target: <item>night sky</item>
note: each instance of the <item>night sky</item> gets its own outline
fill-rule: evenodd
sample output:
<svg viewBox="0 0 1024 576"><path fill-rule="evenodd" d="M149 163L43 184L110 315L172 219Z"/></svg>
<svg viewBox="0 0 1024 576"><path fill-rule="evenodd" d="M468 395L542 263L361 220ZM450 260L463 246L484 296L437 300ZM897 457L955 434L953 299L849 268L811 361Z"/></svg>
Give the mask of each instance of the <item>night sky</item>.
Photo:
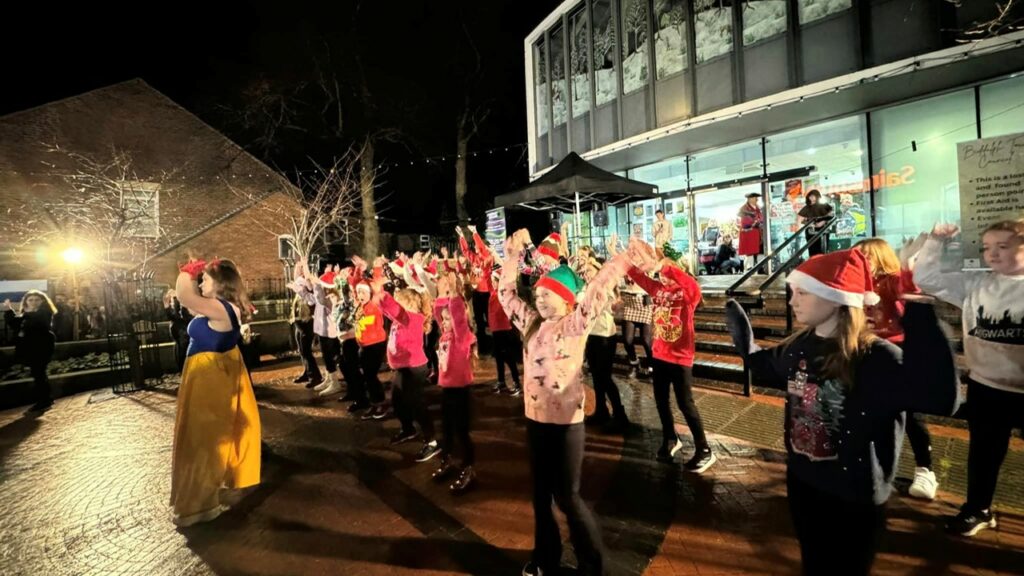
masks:
<svg viewBox="0 0 1024 576"><path fill-rule="evenodd" d="M38 3L28 8L5 7L5 34L1 34L4 88L0 97L1 115L136 77L140 77L285 173L310 166L311 159L324 163L367 129L386 129L395 136L378 148L376 161L401 164L387 170L379 195L391 197L383 203L385 231L436 232L442 219L454 219L454 161L424 163L424 157L452 156L456 147L456 122L468 95L472 105L490 109L479 136L471 142L470 150L500 150L469 159L470 211L481 212L494 196L527 183L525 148L526 130L522 39L560 3L556 0L416 1L377 0L370 2L281 2L193 5L159 3L114 9L82 4L58 5ZM283 95L294 113L290 128L277 131L272 150L254 146L256 130L239 123L239 112L252 104L256 86L269 87L270 94ZM318 69L335 75L341 88L345 123L340 137L322 112L326 100L318 85ZM365 105L364 86L370 95L371 111ZM480 52L480 73L475 73L476 53Z"/></svg>

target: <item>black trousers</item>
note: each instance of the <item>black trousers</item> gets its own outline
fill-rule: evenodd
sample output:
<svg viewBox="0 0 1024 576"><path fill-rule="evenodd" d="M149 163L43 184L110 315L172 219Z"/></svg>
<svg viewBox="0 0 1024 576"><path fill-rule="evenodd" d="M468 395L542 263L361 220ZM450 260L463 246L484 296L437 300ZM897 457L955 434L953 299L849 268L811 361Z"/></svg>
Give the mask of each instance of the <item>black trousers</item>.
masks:
<svg viewBox="0 0 1024 576"><path fill-rule="evenodd" d="M630 321L623 322L623 338L628 359L631 364L637 364L638 360L635 349L635 340L637 329L641 332L641 343L646 355L646 359L649 367L653 357L653 353L651 348L653 340L653 328L651 324L637 323Z"/></svg>
<svg viewBox="0 0 1024 576"><path fill-rule="evenodd" d="M868 575L874 560L880 539L885 529L885 507L845 501L802 482L787 474L788 500L792 520L801 549L802 573L807 576L859 576Z"/></svg>
<svg viewBox="0 0 1024 576"><path fill-rule="evenodd" d="M324 336L318 336L321 351L327 373L333 373L338 369L340 362L340 345L338 339Z"/></svg>
<svg viewBox="0 0 1024 576"><path fill-rule="evenodd" d="M345 380L346 384L346 394L350 396L356 401L367 401L366 390L360 366L360 350L358 344L354 338L351 338L341 341L341 356L340 369Z"/></svg>
<svg viewBox="0 0 1024 576"><path fill-rule="evenodd" d="M306 322L296 321L294 324L294 332L299 354L304 368L304 374L314 382L319 382L323 380L313 354L313 341L314 337L312 320Z"/></svg>
<svg viewBox="0 0 1024 576"><path fill-rule="evenodd" d="M183 331L174 338L175 346L175 358L179 373L182 372L187 356L187 351L190 344L190 338L187 333L187 332Z"/></svg>
<svg viewBox="0 0 1024 576"><path fill-rule="evenodd" d="M32 360L29 365L30 370L33 380L33 400L38 404L47 404L52 402L50 384L48 379L47 368L50 361L50 357Z"/></svg>
<svg viewBox="0 0 1024 576"><path fill-rule="evenodd" d="M669 399L669 393L670 387L674 392L678 406L681 411L693 437L695 445L698 451L709 447L702 421L693 398L693 380L692 367L684 366L654 359L653 364L653 379L654 395L657 409L663 430L663 438L668 442L675 442L676 436L672 412Z"/></svg>
<svg viewBox="0 0 1024 576"><path fill-rule="evenodd" d="M490 348L486 330L488 326L487 316L490 293L484 292L474 291L472 299L473 313L476 326L477 345L480 353L490 352Z"/></svg>
<svg viewBox="0 0 1024 576"><path fill-rule="evenodd" d="M595 414L608 415L606 400L610 400L613 412L616 416L625 415L619 390L612 377L612 373L615 351L617 343L615 337L610 337L590 335L586 343L585 353L593 381L596 401L596 407Z"/></svg>
<svg viewBox="0 0 1024 576"><path fill-rule="evenodd" d="M460 445L462 450L461 466L466 467L475 464L475 451L470 433L471 411L471 391L469 387L444 387L442 391L442 419L443 437L441 447L445 456L450 457L454 454L456 444Z"/></svg>
<svg viewBox="0 0 1024 576"><path fill-rule="evenodd" d="M397 417L401 424L403 431L414 431L414 422L419 424L424 441L428 442L434 439L435 434L434 425L427 408L424 396L424 390L428 383L428 370L427 365L417 367L397 369L392 380L392 403Z"/></svg>
<svg viewBox="0 0 1024 576"><path fill-rule="evenodd" d="M1005 458L1013 429L1024 428L1024 395L1000 390L969 380L967 415L970 435L967 468L968 483L967 498L962 510L975 512L990 509L995 491L1001 466Z"/></svg>
<svg viewBox="0 0 1024 576"><path fill-rule="evenodd" d="M369 346L361 347L359 353L359 362L362 373L362 377L370 402L376 404L384 402L384 390L379 378L379 370L386 356L386 342L381 342Z"/></svg>
<svg viewBox="0 0 1024 576"><path fill-rule="evenodd" d="M520 386L520 378L517 361L518 351L518 342L514 330L504 330L492 332L493 342L493 353L496 364L497 372L497 378L499 383L505 383L505 369L507 365L513 382L516 388Z"/></svg>
<svg viewBox="0 0 1024 576"><path fill-rule="evenodd" d="M828 240L829 234L825 233L818 240L810 244L808 251L808 257L823 254L827 252ZM806 238L809 243L811 237L809 234ZM808 230L809 233L814 228Z"/></svg>
<svg viewBox="0 0 1024 576"><path fill-rule="evenodd" d="M561 539L552 508L553 500L566 516L572 542L577 556L580 574L606 574L606 568L604 564L605 552L599 527L591 511L579 494L580 481L585 441L585 430L582 423L567 425L540 423L527 419L527 431L531 473L533 480L533 504L535 519L535 544L532 559L544 572L557 573L562 552Z"/></svg>

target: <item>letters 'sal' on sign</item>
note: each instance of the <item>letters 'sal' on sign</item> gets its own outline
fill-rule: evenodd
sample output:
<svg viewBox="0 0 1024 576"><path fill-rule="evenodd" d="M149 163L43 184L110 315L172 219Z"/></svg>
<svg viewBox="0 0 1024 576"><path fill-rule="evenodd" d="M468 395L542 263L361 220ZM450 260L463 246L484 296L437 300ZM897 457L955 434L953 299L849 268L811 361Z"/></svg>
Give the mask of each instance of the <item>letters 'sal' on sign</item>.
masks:
<svg viewBox="0 0 1024 576"><path fill-rule="evenodd" d="M964 268L981 268L981 243L979 235L988 225L1000 220L1024 217L1024 133L957 143L957 148Z"/></svg>

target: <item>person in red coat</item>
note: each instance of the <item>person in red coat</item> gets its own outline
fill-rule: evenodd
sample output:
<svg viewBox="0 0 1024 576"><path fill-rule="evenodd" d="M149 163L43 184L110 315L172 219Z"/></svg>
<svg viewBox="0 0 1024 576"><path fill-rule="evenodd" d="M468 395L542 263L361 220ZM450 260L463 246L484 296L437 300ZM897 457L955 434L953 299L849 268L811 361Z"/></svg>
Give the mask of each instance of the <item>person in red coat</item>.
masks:
<svg viewBox="0 0 1024 576"><path fill-rule="evenodd" d="M758 204L758 200L761 196L760 193L748 193L746 197L746 201L738 212L740 224L738 255L745 257L748 268L754 264L763 252L763 238L762 233L764 221L762 211Z"/></svg>

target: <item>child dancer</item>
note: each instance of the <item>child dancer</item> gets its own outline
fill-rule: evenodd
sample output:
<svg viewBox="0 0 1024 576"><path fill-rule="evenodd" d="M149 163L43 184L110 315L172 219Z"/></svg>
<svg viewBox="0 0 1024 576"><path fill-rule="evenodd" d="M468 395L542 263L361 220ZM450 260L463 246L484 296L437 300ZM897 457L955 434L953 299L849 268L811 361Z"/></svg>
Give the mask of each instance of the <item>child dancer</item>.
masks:
<svg viewBox="0 0 1024 576"><path fill-rule="evenodd" d="M921 303L907 303L903 321L905 336L903 350L871 334L862 306L877 303L868 263L860 251L846 250L812 258L799 266L787 279L794 292L790 302L796 319L807 327L780 345L764 351L755 344L749 319L735 300L727 302L727 320L732 337L750 372L766 385L787 391L785 438L788 455L787 476L789 509L800 544L804 574L868 574L885 524L884 505L891 492L902 441L904 410L951 415L958 403L958 380L952 352L932 307Z"/></svg>
<svg viewBox="0 0 1024 576"><path fill-rule="evenodd" d="M593 381L596 403L595 413L585 419L588 424L607 425L607 432L618 433L626 432L629 425L617 386L612 378L612 373L617 343L616 328L612 311L612 305L617 299L616 289L613 287L606 307L601 310L586 343L586 357ZM603 263L593 258L583 266L584 278L587 282L593 282ZM606 400L610 400L612 405L612 414L608 412Z"/></svg>
<svg viewBox="0 0 1024 576"><path fill-rule="evenodd" d="M969 370L967 417L970 433L967 498L958 515L947 523L948 532L970 537L985 528L995 527L996 519L990 510L1001 465L1006 455L1012 429L1024 427L1024 296L1024 220L1007 220L990 225L982 234L983 256L991 272L942 272L941 260L942 245L958 233L956 225L937 225L921 250L914 269L914 280L922 290L962 309L964 348Z"/></svg>
<svg viewBox="0 0 1024 576"><path fill-rule="evenodd" d="M439 385L442 389L443 442L441 464L431 477L438 483L458 471L457 479L448 487L453 494L460 494L468 490L475 481L474 463L475 452L469 430L471 415L471 391L469 387L473 382L473 362L475 338L467 320L465 303L461 296L460 282L453 272L440 278L438 284L438 299L434 302L435 316L441 323L441 336L438 347L439 367ZM450 459L457 439L462 449L461 465L457 470Z"/></svg>
<svg viewBox="0 0 1024 576"><path fill-rule="evenodd" d="M508 316L524 335L524 396L535 518L535 544L532 559L522 570L528 576L558 572L562 541L552 511L552 497L567 516L570 532L582 574L603 574L607 571L600 532L591 512L578 494L584 445L584 391L580 376L586 338L599 314L607 305L609 291L625 273L628 263L625 253L611 260L586 288L576 305L582 282L567 266L556 267L537 281L534 307L518 297L516 287L520 254L529 243L529 232L521 229L506 242L506 257L499 288L499 298Z"/></svg>
<svg viewBox="0 0 1024 576"><path fill-rule="evenodd" d="M47 372L47 368L55 349L55 336L52 330L52 320L57 308L46 294L37 290L29 290L24 294L17 314L7 299L4 303L6 325L12 328L15 334L15 359L29 367L33 378L33 395L35 402L31 411L42 411L48 409L53 403Z"/></svg>
<svg viewBox="0 0 1024 576"><path fill-rule="evenodd" d="M696 453L683 467L690 472L703 473L717 460L707 440L702 421L693 398L693 374L692 369L695 352L694 312L702 297L698 283L677 264L667 259L659 261L653 248L645 243L635 243L637 258L643 268L632 267L628 277L652 297L654 308L653 315L655 328L652 367L655 399L663 430L663 443L657 454L658 461L670 462L683 445L676 432L669 400L670 387L674 392L676 401L693 436ZM646 275L660 268L660 283Z"/></svg>
<svg viewBox="0 0 1024 576"><path fill-rule="evenodd" d="M379 379L379 371L387 350L386 335L383 325L383 314L373 299L373 287L364 279L357 283L355 289L357 306L355 314L355 338L359 346L359 363L371 407L363 414L362 419L383 419L386 414L385 401L383 387Z"/></svg>
<svg viewBox="0 0 1024 576"><path fill-rule="evenodd" d="M338 401L343 402L351 402L347 410L351 413L363 410L369 407L365 386L359 363L359 346L355 337L355 316L357 305L353 297L350 281L353 270L353 266L346 266L340 270L334 278L334 287L326 291L332 306L332 320L338 332L341 349L340 368L346 384L345 394Z"/></svg>
<svg viewBox="0 0 1024 576"><path fill-rule="evenodd" d="M442 451L434 437L434 426L423 397L424 389L428 383L427 361L423 346L423 335L428 332L431 321L430 299L409 288L399 289L394 297L383 290L384 279L377 280L374 287L379 295L381 311L392 321L387 347L387 357L389 365L395 372L392 382L392 403L402 428L390 439L393 446L416 438L420 435L414 427L414 422L418 422L424 445L416 457L417 462L426 462Z"/></svg>
<svg viewBox="0 0 1024 576"><path fill-rule="evenodd" d="M902 268L899 257L886 241L880 238L871 238L857 243L854 247L865 255L873 276L873 283L880 300L877 305L866 307L866 316L875 335L901 347L904 337L901 320L906 305L901 298L904 294L914 294L920 292L913 282L913 272L908 268ZM932 466L930 435L920 414L908 412L906 416L906 435L910 442L916 463L914 478L909 490L910 496L928 500L935 499L938 484Z"/></svg>

